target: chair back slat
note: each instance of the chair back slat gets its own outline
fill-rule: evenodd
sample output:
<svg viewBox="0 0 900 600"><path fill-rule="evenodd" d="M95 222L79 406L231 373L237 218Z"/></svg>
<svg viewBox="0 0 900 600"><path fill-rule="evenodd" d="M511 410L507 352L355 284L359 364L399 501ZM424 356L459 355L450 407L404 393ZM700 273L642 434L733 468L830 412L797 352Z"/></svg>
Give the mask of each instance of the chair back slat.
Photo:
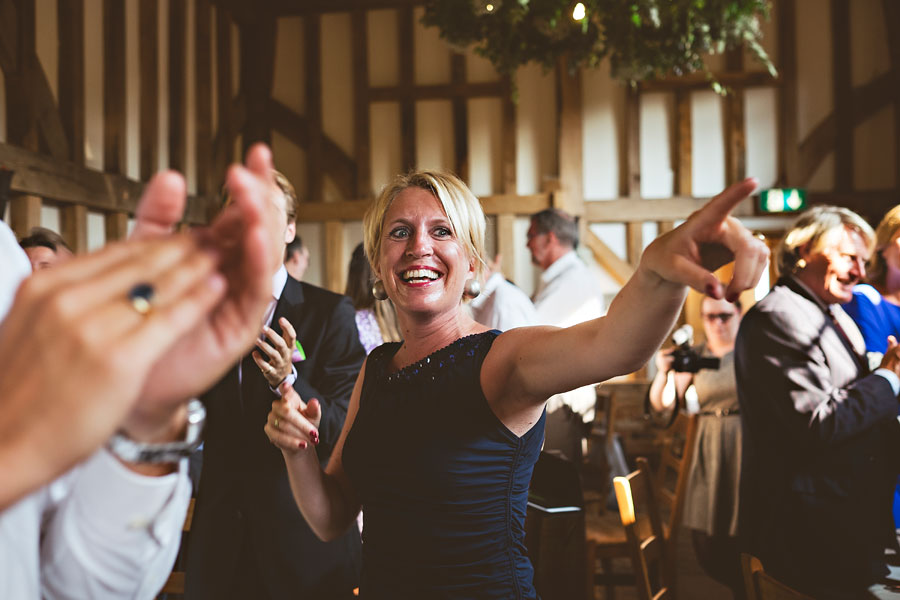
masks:
<svg viewBox="0 0 900 600"><path fill-rule="evenodd" d="M742 552L741 560L747 600L814 600L813 598L786 585L765 572L761 563L756 557Z"/></svg>
<svg viewBox="0 0 900 600"><path fill-rule="evenodd" d="M654 477L646 459L638 458L638 470L624 477L615 477L614 484L619 510L632 560L638 594L640 600L652 600L659 597L659 593L669 588L668 550L657 497ZM659 587L656 593L652 592L654 587ZM653 585L658 582L659 586Z"/></svg>

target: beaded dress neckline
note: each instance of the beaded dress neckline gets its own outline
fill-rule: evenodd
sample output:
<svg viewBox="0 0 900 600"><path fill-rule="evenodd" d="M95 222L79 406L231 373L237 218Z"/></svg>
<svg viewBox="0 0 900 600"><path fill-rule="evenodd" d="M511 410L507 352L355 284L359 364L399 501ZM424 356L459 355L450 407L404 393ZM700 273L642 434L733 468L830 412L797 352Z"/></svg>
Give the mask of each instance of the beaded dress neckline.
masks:
<svg viewBox="0 0 900 600"><path fill-rule="evenodd" d="M472 348L465 349L466 343L487 334L499 334L499 330L490 330L460 337L452 342L436 350L420 360L407 365L393 372L389 372L390 364L396 354L402 346L402 342L393 342L389 344L397 347L391 351L385 352L383 356L384 363L378 370L379 375L385 378L388 382L403 381L409 381L421 375L427 375L449 364L455 363L458 355L473 357L475 343Z"/></svg>

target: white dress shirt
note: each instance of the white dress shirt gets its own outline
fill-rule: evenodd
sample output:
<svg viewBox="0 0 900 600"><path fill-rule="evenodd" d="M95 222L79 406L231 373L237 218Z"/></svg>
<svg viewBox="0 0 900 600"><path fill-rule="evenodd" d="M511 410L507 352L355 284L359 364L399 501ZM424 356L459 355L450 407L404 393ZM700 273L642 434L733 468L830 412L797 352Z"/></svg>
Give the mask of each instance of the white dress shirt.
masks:
<svg viewBox="0 0 900 600"><path fill-rule="evenodd" d="M539 285L534 297L534 303L539 324L566 327L603 316L605 312L599 283L590 271L573 250L559 258L541 274ZM547 412L553 412L563 405L567 405L576 413L580 414L586 423L593 420L596 397L595 387L591 385L553 396L547 402Z"/></svg>
<svg viewBox="0 0 900 600"><path fill-rule="evenodd" d="M476 321L491 328L504 331L518 327L531 326L538 323L536 311L531 301L523 291L509 282L499 272L493 274L485 283L482 293L471 301L469 305Z"/></svg>
<svg viewBox="0 0 900 600"><path fill-rule="evenodd" d="M178 472L160 477L148 477L133 473L103 449L79 466L0 513L0 598L16 600L65 599L152 599L165 582L176 557L191 491L186 461L181 461ZM30 264L6 224L0 221L0 318L4 318L20 281L30 274Z"/></svg>
<svg viewBox="0 0 900 600"><path fill-rule="evenodd" d="M598 281L573 250L558 259L541 274L537 290L534 296L534 304L540 324L567 327L605 315L603 292Z"/></svg>

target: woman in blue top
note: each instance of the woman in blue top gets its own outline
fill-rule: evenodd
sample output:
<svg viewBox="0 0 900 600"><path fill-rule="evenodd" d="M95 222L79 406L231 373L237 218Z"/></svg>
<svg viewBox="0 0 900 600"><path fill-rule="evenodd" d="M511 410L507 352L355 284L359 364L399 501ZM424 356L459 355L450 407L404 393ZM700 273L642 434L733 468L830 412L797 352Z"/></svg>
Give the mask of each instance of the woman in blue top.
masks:
<svg viewBox="0 0 900 600"><path fill-rule="evenodd" d="M362 505L364 512L362 598L536 598L532 570L524 545L524 523L528 484L543 438L544 403L551 395L634 371L646 363L676 321L689 285L718 298L736 299L740 291L756 284L769 251L728 213L756 187L752 179L730 187L676 229L655 240L645 252L634 275L611 304L608 316L568 328L524 327L501 333L476 323L462 305L463 297L477 294L475 283L484 262L484 215L477 199L455 175L423 170L398 177L384 189L367 214L364 223L366 252L376 277L375 296L393 300L404 342L386 344L370 353L354 388L344 429L326 469L322 470L310 445L317 443L321 406L314 398L304 402L285 386L282 399L274 403L264 430L272 442L282 449L295 498L308 524L323 539L334 538L351 526ZM726 289L711 271L736 256L735 276Z"/></svg>
<svg viewBox="0 0 900 600"><path fill-rule="evenodd" d="M876 229L875 249L867 267L866 279L867 283L858 285L854 288L853 299L843 307L856 323L864 338L867 352L886 353L888 336L900 339L900 205L890 210L884 217ZM893 508L895 526L900 528L900 479L895 490Z"/></svg>

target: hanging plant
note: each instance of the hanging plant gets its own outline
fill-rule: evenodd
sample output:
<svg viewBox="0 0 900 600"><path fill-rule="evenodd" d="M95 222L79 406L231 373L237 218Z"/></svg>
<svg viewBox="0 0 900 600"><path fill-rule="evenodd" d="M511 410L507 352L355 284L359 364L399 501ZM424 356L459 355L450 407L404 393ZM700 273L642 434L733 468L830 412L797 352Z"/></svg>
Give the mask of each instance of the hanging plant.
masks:
<svg viewBox="0 0 900 600"><path fill-rule="evenodd" d="M463 48L474 45L475 52L491 61L500 74L512 76L518 68L532 62L551 68L564 56L571 69L596 66L608 57L613 76L633 83L670 74L678 75L699 71L714 79L705 61L707 56L745 44L774 77L776 70L761 45L760 19L769 17L769 0L584 0L580 2L569 0L427 0L422 23L439 28L442 37L452 45Z"/></svg>

